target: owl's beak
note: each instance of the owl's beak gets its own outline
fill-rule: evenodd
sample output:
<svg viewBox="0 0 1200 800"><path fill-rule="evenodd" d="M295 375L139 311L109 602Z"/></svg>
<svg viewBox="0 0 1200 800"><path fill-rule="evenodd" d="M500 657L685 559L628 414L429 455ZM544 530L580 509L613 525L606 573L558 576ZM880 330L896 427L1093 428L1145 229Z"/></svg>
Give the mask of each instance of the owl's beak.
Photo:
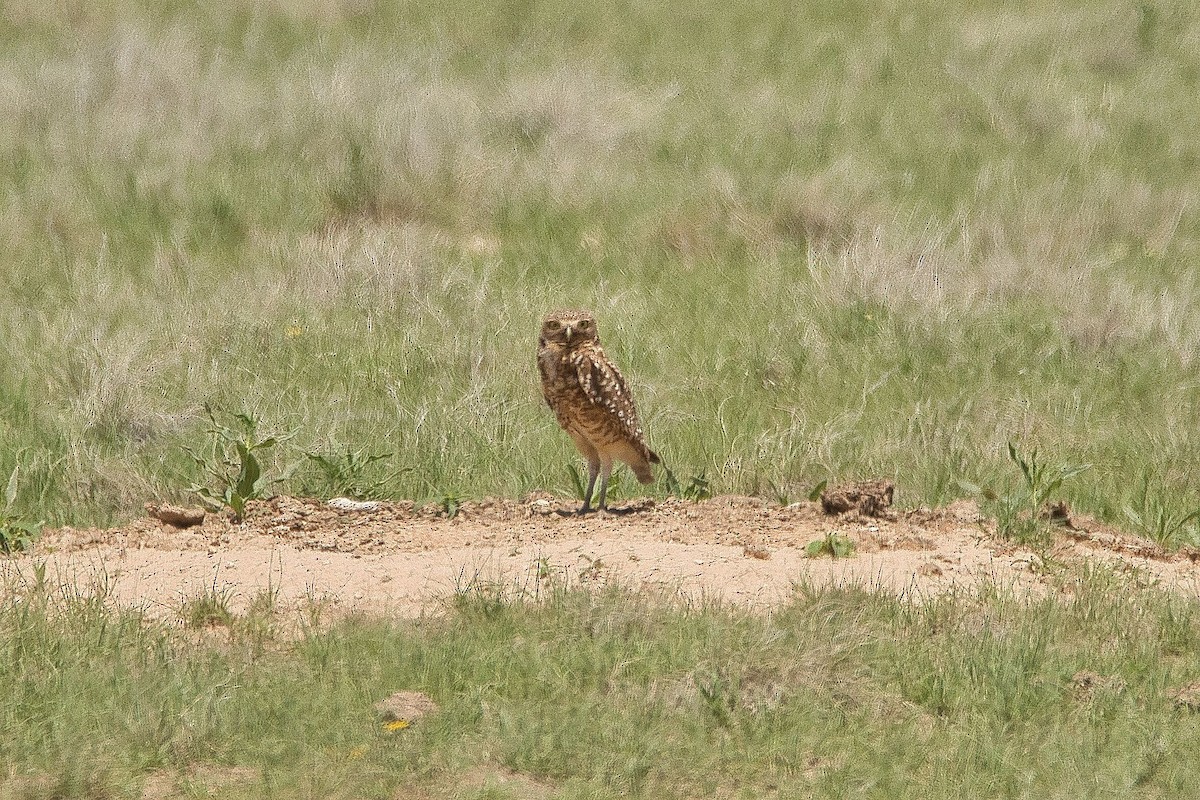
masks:
<svg viewBox="0 0 1200 800"><path fill-rule="evenodd" d="M566 341L569 343L571 339L573 331L572 326L568 325L565 328L565 333Z"/></svg>

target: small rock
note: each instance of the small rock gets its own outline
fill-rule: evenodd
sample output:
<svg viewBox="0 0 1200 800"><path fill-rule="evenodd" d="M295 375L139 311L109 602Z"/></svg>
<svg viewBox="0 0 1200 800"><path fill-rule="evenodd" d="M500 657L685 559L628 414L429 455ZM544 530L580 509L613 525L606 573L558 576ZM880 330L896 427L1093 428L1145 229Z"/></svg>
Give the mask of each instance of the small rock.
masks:
<svg viewBox="0 0 1200 800"><path fill-rule="evenodd" d="M376 510L380 507L380 503L376 501L359 501L344 497L336 497L327 501L326 505L340 511L372 511Z"/></svg>

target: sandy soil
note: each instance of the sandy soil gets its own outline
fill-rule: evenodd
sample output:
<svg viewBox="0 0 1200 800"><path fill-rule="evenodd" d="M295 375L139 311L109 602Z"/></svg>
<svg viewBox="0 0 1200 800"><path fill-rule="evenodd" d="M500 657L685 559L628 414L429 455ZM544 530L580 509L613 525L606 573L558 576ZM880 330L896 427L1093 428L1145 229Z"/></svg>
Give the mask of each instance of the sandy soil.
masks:
<svg viewBox="0 0 1200 800"><path fill-rule="evenodd" d="M150 516L114 530L48 530L33 552L0 563L8 588L35 579L37 571L75 592L105 591L119 603L143 608L160 619L176 616L183 600L218 591L237 612L266 590L284 604L318 603L341 610L409 616L439 611L456 590L473 584L537 593L548 579L594 585L615 581L626 587L659 590L689 601L716 600L764 610L787 600L799 586L849 585L882 589L918 600L956 589L972 591L985 582L1035 593L1057 590L1042 562L1102 561L1183 593L1200 591L1200 569L1194 552L1168 554L1150 543L1116 533L1086 519L1072 519L1048 553L1036 553L998 540L973 503L964 501L939 510L886 511L882 517L825 513L817 502L779 506L756 498L725 496L702 502L640 500L606 516L571 516L572 503L544 494L521 499L465 503L452 520L437 507L416 508L407 502L382 502L369 509L334 508L319 500L283 497L251 504L241 524L211 513L197 526L181 529ZM848 558L806 558L804 546L832 532L854 540L857 554Z"/></svg>

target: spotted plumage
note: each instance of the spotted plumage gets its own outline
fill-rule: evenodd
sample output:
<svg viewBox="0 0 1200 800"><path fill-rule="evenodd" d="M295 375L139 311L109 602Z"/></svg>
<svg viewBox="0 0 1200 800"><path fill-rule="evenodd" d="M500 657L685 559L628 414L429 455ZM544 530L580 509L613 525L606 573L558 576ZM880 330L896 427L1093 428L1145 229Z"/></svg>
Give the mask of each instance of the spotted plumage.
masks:
<svg viewBox="0 0 1200 800"><path fill-rule="evenodd" d="M543 395L562 428L568 433L588 464L589 478L581 513L589 511L593 489L599 476L598 508L604 510L607 485L615 459L628 463L641 483L650 483L653 479L649 465L662 463L660 459L646 444L633 398L620 371L606 356L601 346L594 317L586 311L555 311L545 317L539 338L537 357Z"/></svg>

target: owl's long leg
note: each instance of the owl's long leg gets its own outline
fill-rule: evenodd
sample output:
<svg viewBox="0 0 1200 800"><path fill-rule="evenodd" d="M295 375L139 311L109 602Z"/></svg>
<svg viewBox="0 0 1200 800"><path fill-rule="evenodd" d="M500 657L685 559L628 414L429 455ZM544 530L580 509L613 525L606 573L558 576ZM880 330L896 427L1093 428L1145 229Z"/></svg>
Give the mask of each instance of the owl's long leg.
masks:
<svg viewBox="0 0 1200 800"><path fill-rule="evenodd" d="M600 459L588 459L588 469L589 477L587 486L584 495L583 505L578 511L579 514L585 514L591 510L590 504L594 487L598 476L600 472L601 464ZM600 500L601 509L603 508L604 494L606 486L607 474L605 475L605 481L601 483Z"/></svg>
<svg viewBox="0 0 1200 800"><path fill-rule="evenodd" d="M606 499L607 484L613 468L613 462L610 458L601 462L600 485L598 499L598 509L603 512L607 510Z"/></svg>

